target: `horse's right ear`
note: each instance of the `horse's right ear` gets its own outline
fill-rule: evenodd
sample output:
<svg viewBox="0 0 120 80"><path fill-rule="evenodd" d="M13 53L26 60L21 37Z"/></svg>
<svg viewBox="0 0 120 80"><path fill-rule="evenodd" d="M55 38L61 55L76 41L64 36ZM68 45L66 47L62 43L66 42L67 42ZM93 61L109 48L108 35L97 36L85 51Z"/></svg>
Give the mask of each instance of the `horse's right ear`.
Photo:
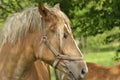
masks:
<svg viewBox="0 0 120 80"><path fill-rule="evenodd" d="M39 6L38 7L40 15L45 19L47 19L49 17L50 11L46 8L45 8L43 4L39 3Z"/></svg>

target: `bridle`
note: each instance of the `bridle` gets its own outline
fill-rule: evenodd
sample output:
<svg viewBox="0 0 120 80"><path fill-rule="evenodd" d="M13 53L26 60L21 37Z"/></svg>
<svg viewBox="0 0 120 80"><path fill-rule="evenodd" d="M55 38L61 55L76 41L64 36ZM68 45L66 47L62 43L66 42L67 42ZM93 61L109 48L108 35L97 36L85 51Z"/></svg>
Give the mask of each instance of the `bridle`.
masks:
<svg viewBox="0 0 120 80"><path fill-rule="evenodd" d="M42 52L43 44L45 44L51 51L54 55L55 57L55 61L53 63L53 67L56 67L58 63L62 60L75 61L79 61L84 59L81 57L75 57L71 56L63 55L56 51L52 46L53 45L50 45L49 41L48 41L46 33L46 28L45 21L42 17L41 19L42 23L41 21L42 27L42 38L40 42L40 51L39 56L41 61L42 59Z"/></svg>

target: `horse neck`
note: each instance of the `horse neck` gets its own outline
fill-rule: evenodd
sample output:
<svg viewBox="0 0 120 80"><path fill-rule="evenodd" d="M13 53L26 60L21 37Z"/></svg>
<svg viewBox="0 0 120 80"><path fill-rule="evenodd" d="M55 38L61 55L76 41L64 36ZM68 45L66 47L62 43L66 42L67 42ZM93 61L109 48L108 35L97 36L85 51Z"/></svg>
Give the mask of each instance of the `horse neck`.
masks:
<svg viewBox="0 0 120 80"><path fill-rule="evenodd" d="M1 71L0 76L0 80L17 80L25 77L22 76L26 76L34 62L35 58L32 46L33 44L32 40L33 41L34 40L30 39L34 37L30 37L28 34L28 38L27 36L22 42L17 41L13 46L11 43L8 43L4 44L4 45L1 50L0 55L0 73Z"/></svg>
<svg viewBox="0 0 120 80"><path fill-rule="evenodd" d="M35 68L36 68L39 79L40 80L51 80L50 73L49 65L45 63L38 60L38 61L35 62Z"/></svg>
<svg viewBox="0 0 120 80"><path fill-rule="evenodd" d="M42 80L42 78L39 79L39 76L38 76L36 68L34 64L33 64L26 75L25 80Z"/></svg>
<svg viewBox="0 0 120 80"><path fill-rule="evenodd" d="M40 62L42 61L37 60L31 68L30 67L29 73L26 77L25 80L51 80L50 74L49 65L44 63L45 62Z"/></svg>

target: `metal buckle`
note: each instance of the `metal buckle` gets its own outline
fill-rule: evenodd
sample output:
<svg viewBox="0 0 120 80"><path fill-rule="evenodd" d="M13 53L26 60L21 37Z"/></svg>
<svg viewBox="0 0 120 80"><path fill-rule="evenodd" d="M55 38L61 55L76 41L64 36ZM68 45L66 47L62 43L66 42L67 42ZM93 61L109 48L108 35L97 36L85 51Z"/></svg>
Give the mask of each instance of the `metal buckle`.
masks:
<svg viewBox="0 0 120 80"><path fill-rule="evenodd" d="M43 41L45 42L47 40L47 36L43 35Z"/></svg>

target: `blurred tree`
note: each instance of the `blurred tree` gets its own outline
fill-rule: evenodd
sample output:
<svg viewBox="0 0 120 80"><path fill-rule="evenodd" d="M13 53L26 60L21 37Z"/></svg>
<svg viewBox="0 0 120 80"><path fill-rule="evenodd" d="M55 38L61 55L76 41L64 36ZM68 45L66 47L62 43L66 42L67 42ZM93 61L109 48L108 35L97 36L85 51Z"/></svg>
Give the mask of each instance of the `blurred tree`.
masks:
<svg viewBox="0 0 120 80"><path fill-rule="evenodd" d="M0 21L4 21L9 15L20 11L24 9L24 8L34 4L36 4L34 0L0 0Z"/></svg>
<svg viewBox="0 0 120 80"><path fill-rule="evenodd" d="M61 9L68 15L71 20L73 25L72 24L74 30L74 34L75 36L79 36L81 34L85 36L86 35L95 35L99 33L102 33L107 30L110 30L115 27L120 27L120 0L88 0L51 0L53 1L49 0L0 0L0 19L2 19L4 20L9 14L21 11L22 10L26 7L39 4L38 3L38 2L42 2L45 3L45 2L50 5L54 5L56 3L60 3L61 5Z"/></svg>

